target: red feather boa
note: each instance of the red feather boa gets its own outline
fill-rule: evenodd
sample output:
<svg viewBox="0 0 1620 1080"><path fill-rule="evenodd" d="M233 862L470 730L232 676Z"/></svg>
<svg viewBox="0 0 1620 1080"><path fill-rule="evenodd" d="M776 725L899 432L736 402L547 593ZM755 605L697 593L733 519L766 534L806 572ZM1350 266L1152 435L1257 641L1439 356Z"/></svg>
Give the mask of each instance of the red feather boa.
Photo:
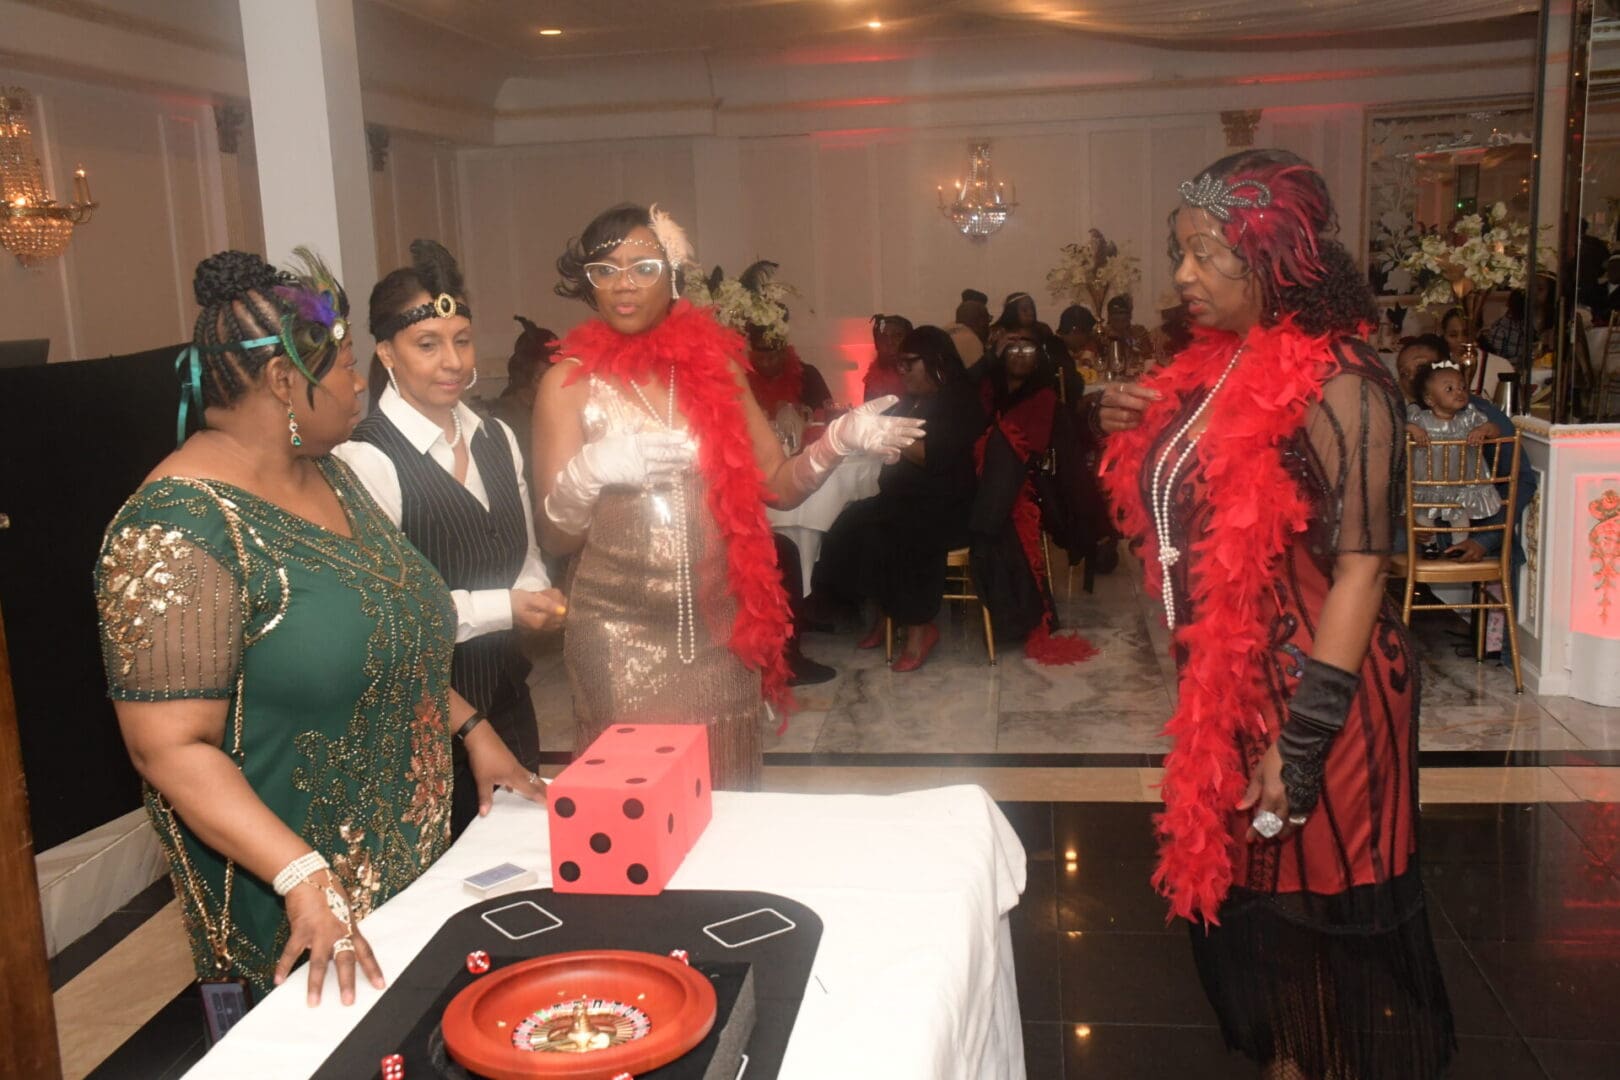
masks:
<svg viewBox="0 0 1620 1080"><path fill-rule="evenodd" d="M1169 901L1172 915L1212 922L1233 881L1232 817L1249 781L1236 736L1243 727L1265 729L1263 668L1270 648L1267 595L1274 586L1285 551L1306 525L1310 506L1284 466L1280 447L1301 426L1335 368L1328 337L1310 338L1290 323L1251 331L1242 342L1246 351L1207 413L1209 423L1196 452L1210 506L1209 531L1190 552L1190 589L1195 618L1174 631L1188 658L1179 676L1179 705L1164 730L1174 743L1166 758L1162 793L1167 809L1155 818L1161 853L1153 883ZM1158 595L1161 577L1151 511L1142 500L1141 477L1152 449L1188 395L1215 383L1240 343L1235 335L1198 330L1192 346L1142 381L1161 395L1133 431L1111 436L1103 461L1104 481L1123 534L1139 540L1148 590Z"/></svg>
<svg viewBox="0 0 1620 1080"><path fill-rule="evenodd" d="M791 628L791 616L778 569L773 538L765 514L766 491L742 405L743 390L734 375L733 364L748 371L746 342L738 333L718 325L707 308L695 308L685 300L676 303L662 322L644 333L626 337L596 318L572 329L560 343L557 355L581 360L565 384L594 373L626 385L664 379L672 366L677 370L677 405L699 443L698 466L708 481L708 506L726 542L729 591L738 603L728 647L748 666L761 672L765 699L783 711L792 707L785 650Z"/></svg>

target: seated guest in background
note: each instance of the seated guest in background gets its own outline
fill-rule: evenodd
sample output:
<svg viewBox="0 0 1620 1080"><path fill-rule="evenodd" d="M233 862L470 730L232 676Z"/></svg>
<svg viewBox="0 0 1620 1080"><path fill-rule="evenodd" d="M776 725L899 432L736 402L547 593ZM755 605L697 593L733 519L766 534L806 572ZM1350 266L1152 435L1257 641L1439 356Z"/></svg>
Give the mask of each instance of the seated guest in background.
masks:
<svg viewBox="0 0 1620 1080"><path fill-rule="evenodd" d="M1161 323L1151 334L1152 345L1157 366L1162 366L1172 361L1176 355L1191 345L1193 340L1192 321L1186 304L1178 304L1160 310Z"/></svg>
<svg viewBox="0 0 1620 1080"><path fill-rule="evenodd" d="M1003 339L980 385L981 401L991 421L977 451L978 484L969 525L972 569L982 598L990 613L996 641L1024 642L1027 655L1044 663L1083 659L1091 647L1078 640L1052 638L1051 631L1056 628L1055 609L1046 575L1041 537L1041 511L1036 499L1035 474L1045 462L1059 416L1057 355L1064 347L1054 336L1039 340L1029 331L1014 331Z"/></svg>
<svg viewBox="0 0 1620 1080"><path fill-rule="evenodd" d="M551 353L557 339L556 334L522 316L513 316L522 328L508 361L508 383L491 408L491 414L512 430L518 441L526 466L532 443L532 416L540 378L551 365Z"/></svg>
<svg viewBox="0 0 1620 1080"><path fill-rule="evenodd" d="M751 370L747 378L754 397L767 419L775 418L784 405L815 411L824 410L833 404L833 397L822 374L813 366L804 364L791 344L762 326L750 325L747 332Z"/></svg>
<svg viewBox="0 0 1620 1080"><path fill-rule="evenodd" d="M1121 294L1110 298L1106 305L1106 320L1102 328L1103 362L1110 378L1132 380L1142 374L1153 361L1154 353L1151 337L1145 327L1134 323L1134 303L1129 295Z"/></svg>
<svg viewBox="0 0 1620 1080"><path fill-rule="evenodd" d="M1097 319L1090 310L1080 304L1071 304L1061 313L1057 334L1065 346L1072 366L1081 369L1097 370L1100 365L1102 343L1097 333Z"/></svg>
<svg viewBox="0 0 1620 1080"><path fill-rule="evenodd" d="M1442 315L1438 335L1443 338L1449 351L1449 357L1462 363L1466 356L1466 346L1473 344L1469 339L1467 328L1467 318L1460 308L1450 308ZM1472 364L1468 364L1468 375L1472 376Z"/></svg>
<svg viewBox="0 0 1620 1080"><path fill-rule="evenodd" d="M977 290L965 289L955 312L953 324L946 328L970 373L985 355L991 324L985 295Z"/></svg>
<svg viewBox="0 0 1620 1080"><path fill-rule="evenodd" d="M1610 254L1608 245L1600 238L1591 234L1589 221L1583 217L1580 224L1580 234L1577 251L1576 266L1566 269L1566 280L1574 280L1578 294L1584 303L1587 295L1601 285Z"/></svg>
<svg viewBox="0 0 1620 1080"><path fill-rule="evenodd" d="M1591 310L1594 325L1608 325L1615 310L1620 307L1620 253L1608 257L1605 264L1605 270L1602 280L1588 287L1584 292L1581 299Z"/></svg>
<svg viewBox="0 0 1620 1080"><path fill-rule="evenodd" d="M904 414L926 419L926 435L902 452L901 461L882 468L878 495L848 505L827 535L814 574L816 595L837 604L873 599L879 608L878 620L857 647L874 649L884 643L884 616L893 620L904 646L892 669L901 673L919 668L940 639L935 622L945 589L946 553L967 545L967 521L973 495L974 473L973 448L985 425L976 389L967 381L962 362L948 334L936 326L922 326L905 335L898 360L905 377Z"/></svg>
<svg viewBox="0 0 1620 1080"><path fill-rule="evenodd" d="M875 355L863 378L863 402L890 395L903 396L904 378L896 367L901 341L912 329L912 323L902 315L875 314L871 318Z"/></svg>
<svg viewBox="0 0 1620 1080"><path fill-rule="evenodd" d="M1017 331L1046 334L1051 332L1049 327L1039 322L1036 305L1031 295L1026 292L1019 291L1008 294L1004 301L1003 310L992 326L989 341L990 346L993 351L1003 337Z"/></svg>
<svg viewBox="0 0 1620 1080"><path fill-rule="evenodd" d="M461 271L448 251L429 239L411 243L412 265L390 271L372 290L368 320L377 351L374 362L386 370L390 383L377 408L335 453L351 467L384 513L433 564L450 589L456 611L455 646L451 687L476 708L526 770L539 764L538 729L526 680L530 667L519 646L517 630L536 631L559 625L565 610L562 595L552 587L535 542L533 516L520 449L511 430L498 419L482 420L461 399L476 379L471 313ZM476 813L481 793L473 786L469 762L458 752L452 833L457 836Z"/></svg>
<svg viewBox="0 0 1620 1080"><path fill-rule="evenodd" d="M1502 434L1479 410L1471 405L1460 367L1454 361L1442 360L1420 366L1414 374L1408 393L1417 409L1407 412L1406 429L1414 443L1414 474L1432 479L1454 476L1458 482L1448 487L1424 490L1425 498L1459 504L1457 508L1433 506L1425 510L1425 524L1462 528L1472 520L1487 520L1502 509L1502 501L1493 483L1477 481L1490 478L1474 474L1475 457L1460 447L1431 448L1431 441L1465 440L1468 446L1477 446ZM1438 558L1441 546L1450 546L1446 534L1430 534L1433 538L1422 553L1428 558ZM1431 455L1438 453L1445 459L1439 465L1430 462Z"/></svg>
<svg viewBox="0 0 1620 1080"><path fill-rule="evenodd" d="M461 734L484 793L499 783L534 799L541 787L496 737L449 685L456 612L437 572L386 517L344 463L329 454L353 430L364 386L355 369L344 292L315 257L303 251L304 266L284 274L250 253L221 252L198 265L193 288L202 310L181 365L181 432L191 418L204 426L159 465L116 514L105 535L95 579L108 688L131 759L145 782L145 805L168 859L199 979L244 978L258 997L270 992L308 951L307 1001L319 1003L327 971L335 966L340 1000L352 1004L357 967L379 989L384 975L356 924L432 865L449 843L452 733Z"/></svg>
<svg viewBox="0 0 1620 1080"><path fill-rule="evenodd" d="M1407 398L1407 420L1414 420L1421 405L1411 397L1414 377L1422 366L1452 360L1447 341L1438 335L1428 334L1404 339L1397 357L1397 380ZM1537 483L1534 471L1520 449L1520 472L1515 509L1513 564L1515 568L1523 564L1525 556L1522 545L1522 525L1524 512L1533 497ZM1464 561L1478 561L1498 555L1500 551L1500 535L1495 533L1473 533L1447 549ZM1469 404L1483 414L1495 429L1506 434L1515 431L1511 419L1487 398L1476 394L1469 397ZM1504 475L1510 466L1507 461L1496 463L1493 449L1486 454L1498 476ZM1472 524L1481 525L1496 523L1504 520L1505 509ZM1395 536L1397 550L1405 550L1405 530L1397 528ZM1499 483L1498 491L1505 496L1506 489Z"/></svg>
<svg viewBox="0 0 1620 1080"><path fill-rule="evenodd" d="M1528 327L1526 317L1526 297L1523 289L1514 289L1508 294L1505 313L1483 332L1480 338L1480 345L1489 353L1516 361L1524 357L1528 336Z"/></svg>

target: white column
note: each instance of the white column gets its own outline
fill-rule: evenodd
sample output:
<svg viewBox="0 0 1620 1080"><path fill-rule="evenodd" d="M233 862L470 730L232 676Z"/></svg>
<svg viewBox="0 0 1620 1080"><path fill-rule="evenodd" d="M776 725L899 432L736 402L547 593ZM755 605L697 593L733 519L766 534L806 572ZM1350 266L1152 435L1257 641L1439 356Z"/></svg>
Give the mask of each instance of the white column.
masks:
<svg viewBox="0 0 1620 1080"><path fill-rule="evenodd" d="M306 245L319 253L343 284L350 298L358 358L364 366L372 348L364 329L366 301L377 277L375 232L372 213L369 166L360 91L352 0L240 0L240 5L267 256L273 263L285 263L295 246Z"/></svg>

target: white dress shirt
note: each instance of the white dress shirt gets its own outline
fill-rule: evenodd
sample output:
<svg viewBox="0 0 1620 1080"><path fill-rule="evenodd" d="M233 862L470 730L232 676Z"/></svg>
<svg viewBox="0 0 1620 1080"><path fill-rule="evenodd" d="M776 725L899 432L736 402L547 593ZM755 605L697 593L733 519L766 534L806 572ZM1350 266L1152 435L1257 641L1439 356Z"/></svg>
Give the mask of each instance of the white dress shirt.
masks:
<svg viewBox="0 0 1620 1080"><path fill-rule="evenodd" d="M389 457L378 446L350 439L332 451L351 468L390 520L398 527L402 516L402 493L398 473ZM438 425L411 406L390 386L383 391L378 408L419 452L423 452L448 473L454 476L454 452ZM512 627L510 589L478 590L451 590L457 613L457 643ZM505 436L511 453L526 526L528 545L525 558L511 589L537 591L552 587L536 543L532 506L524 471L524 460L514 434L503 422L493 419L489 421ZM463 402L455 407L469 451L464 487L487 511L489 504L487 490L470 451L470 441L485 421Z"/></svg>

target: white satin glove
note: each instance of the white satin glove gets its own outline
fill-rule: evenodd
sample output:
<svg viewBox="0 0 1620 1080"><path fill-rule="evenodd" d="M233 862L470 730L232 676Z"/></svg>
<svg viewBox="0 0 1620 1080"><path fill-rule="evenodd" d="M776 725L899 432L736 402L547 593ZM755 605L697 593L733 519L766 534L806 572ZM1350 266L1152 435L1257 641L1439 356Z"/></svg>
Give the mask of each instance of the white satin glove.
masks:
<svg viewBox="0 0 1620 1080"><path fill-rule="evenodd" d="M888 465L900 460L901 452L924 435L925 422L920 418L881 415L900 400L896 395L887 395L868 402L835 419L829 425L824 436L792 459L792 477L795 487L806 496L823 485L831 472L845 457L857 453L869 453L879 456Z"/></svg>
<svg viewBox="0 0 1620 1080"><path fill-rule="evenodd" d="M544 509L548 519L561 531L574 535L582 534L588 527L593 509L603 489L617 486L646 488L668 481L690 468L696 448L687 435L679 432L657 431L607 437L582 447L557 475L552 492L544 499Z"/></svg>

